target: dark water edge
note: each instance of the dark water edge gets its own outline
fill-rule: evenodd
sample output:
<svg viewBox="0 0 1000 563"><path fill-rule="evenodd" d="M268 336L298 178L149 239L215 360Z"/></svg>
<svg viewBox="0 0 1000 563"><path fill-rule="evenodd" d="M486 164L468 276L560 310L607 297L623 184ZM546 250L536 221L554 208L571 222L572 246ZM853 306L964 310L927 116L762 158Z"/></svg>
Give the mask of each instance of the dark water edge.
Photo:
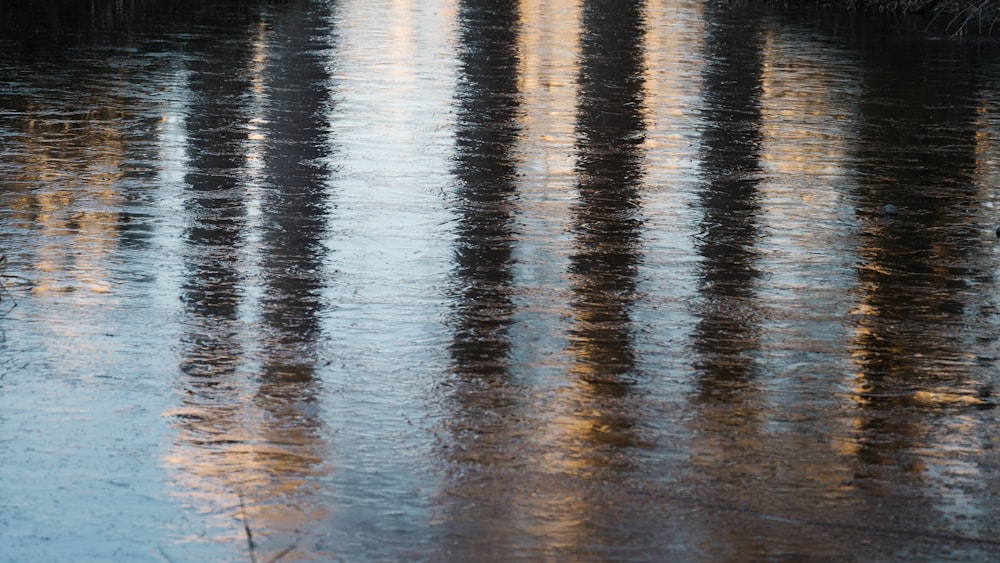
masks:
<svg viewBox="0 0 1000 563"><path fill-rule="evenodd" d="M7 37L62 39L71 34L86 31L100 31L118 33L134 31L167 18L177 23L225 19L231 22L240 17L253 17L257 5L281 6L293 0L231 0L227 2L199 2L191 0L93 0L86 2L71 0L40 0L33 2L5 2L0 7L0 34ZM1000 7L997 3L972 0L708 0L721 5L736 6L743 4L763 3L775 7L829 10L850 13L880 13L891 17L892 26L957 35L992 35L1000 16Z"/></svg>
<svg viewBox="0 0 1000 563"><path fill-rule="evenodd" d="M1000 30L997 25L1000 20L1000 5L994 2L984 2L976 0L760 0L774 6L782 6L813 7L851 12L859 12L883 14L889 17L894 26L903 26L926 32L939 33L954 36L981 35L992 35Z"/></svg>

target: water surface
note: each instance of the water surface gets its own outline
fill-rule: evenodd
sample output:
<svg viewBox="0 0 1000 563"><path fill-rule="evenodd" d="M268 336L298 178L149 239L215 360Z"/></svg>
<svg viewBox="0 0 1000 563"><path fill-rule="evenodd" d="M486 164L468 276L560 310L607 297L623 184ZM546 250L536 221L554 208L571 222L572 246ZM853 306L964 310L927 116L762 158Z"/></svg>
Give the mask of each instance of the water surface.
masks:
<svg viewBox="0 0 1000 563"><path fill-rule="evenodd" d="M992 396L1000 354L997 307L1000 47L995 41L938 37L920 24L829 12L771 11L695 1L304 1L173 3L50 17L44 26L10 25L0 47L0 248L6 257L0 308L0 559L7 561L648 560L970 560L1000 552L1000 457L992 443L1000 428Z"/></svg>

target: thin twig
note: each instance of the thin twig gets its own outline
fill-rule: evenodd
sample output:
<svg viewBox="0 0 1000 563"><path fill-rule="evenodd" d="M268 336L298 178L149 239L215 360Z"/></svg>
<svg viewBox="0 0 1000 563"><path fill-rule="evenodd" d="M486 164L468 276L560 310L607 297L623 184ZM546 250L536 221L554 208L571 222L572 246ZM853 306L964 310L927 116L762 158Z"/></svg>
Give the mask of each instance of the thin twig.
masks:
<svg viewBox="0 0 1000 563"><path fill-rule="evenodd" d="M157 547L157 550L162 557L169 563L175 563L175 561L164 551L162 547Z"/></svg>
<svg viewBox="0 0 1000 563"><path fill-rule="evenodd" d="M242 495L240 495L241 516L245 532L247 538L247 542L251 563L257 563L255 551L255 545L253 539L253 535L247 518L244 499Z"/></svg>
<svg viewBox="0 0 1000 563"><path fill-rule="evenodd" d="M6 296L11 303L11 309L17 306L17 302L13 298L6 285L3 280L8 278L15 277L5 274L7 263L7 259L6 255L0 255L0 301L3 301L3 297Z"/></svg>
<svg viewBox="0 0 1000 563"><path fill-rule="evenodd" d="M269 560L268 563L277 563L286 555L295 549L298 545L294 544L288 547L280 552Z"/></svg>

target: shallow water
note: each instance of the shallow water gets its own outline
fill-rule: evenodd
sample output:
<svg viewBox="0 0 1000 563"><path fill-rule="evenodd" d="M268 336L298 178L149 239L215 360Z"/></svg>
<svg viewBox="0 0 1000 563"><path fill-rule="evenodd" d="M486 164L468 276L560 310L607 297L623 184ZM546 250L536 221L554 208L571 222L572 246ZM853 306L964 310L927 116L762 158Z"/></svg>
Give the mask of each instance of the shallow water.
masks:
<svg viewBox="0 0 1000 563"><path fill-rule="evenodd" d="M48 32L8 26L0 54L0 248L6 257L0 315L0 561L723 560L969 560L1000 552L1000 456L992 443L1000 428L992 394L1000 353L997 311L1000 43L923 34L921 24L835 13L737 9L693 0L617 1L341 0L332 2L208 3L48 23Z"/></svg>

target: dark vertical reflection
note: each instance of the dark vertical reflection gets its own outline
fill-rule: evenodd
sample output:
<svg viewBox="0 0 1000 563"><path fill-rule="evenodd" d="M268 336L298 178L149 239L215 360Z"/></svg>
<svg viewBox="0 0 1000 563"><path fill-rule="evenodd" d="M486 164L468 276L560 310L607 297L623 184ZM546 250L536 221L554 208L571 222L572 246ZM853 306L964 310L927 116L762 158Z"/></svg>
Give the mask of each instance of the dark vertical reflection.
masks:
<svg viewBox="0 0 1000 563"><path fill-rule="evenodd" d="M584 431L578 454L593 450L601 452L590 461L601 465L615 458L617 448L633 445L634 414L621 404L636 382L633 331L630 310L635 299L637 273L641 260L641 186L643 171L642 142L644 138L644 3L625 0L583 2L581 52L577 114L577 148L578 202L574 210L575 252L570 256L574 296L574 326L571 332L571 350L577 362L572 371L576 378L579 406L576 431Z"/></svg>
<svg viewBox="0 0 1000 563"><path fill-rule="evenodd" d="M508 363L511 344L508 331L514 311L511 292L516 191L516 146L520 132L519 51L520 16L519 3L502 0L462 0L458 10L460 75L456 91L457 115L455 169L457 214L455 261L455 302L452 320L454 334L450 349L454 365L447 423L452 434L447 455L457 473L454 493L461 498L448 517L451 527L445 549L458 552L505 543L497 535L507 528L510 482L501 471L514 455L517 405L509 380Z"/></svg>
<svg viewBox="0 0 1000 563"><path fill-rule="evenodd" d="M691 336L696 373L691 461L695 492L700 501L713 504L746 506L758 510L776 500L766 484L755 479L770 463L765 453L764 414L759 389L759 373L752 354L758 349L762 318L755 287L761 277L758 264L762 125L762 79L764 68L765 24L759 14L710 1L705 8L705 66L702 85L703 120L700 165L704 183L697 201L702 217L695 247L700 255L698 298L693 312L699 319ZM770 552L772 540L739 513L704 510L700 548L722 559L736 555L757 560Z"/></svg>
<svg viewBox="0 0 1000 563"><path fill-rule="evenodd" d="M251 442L241 420L245 391L249 379L243 357L247 352L241 337L241 317L246 265L240 256L247 228L247 193L242 176L247 156L247 125L252 117L248 106L252 85L248 72L251 65L250 34L245 26L215 21L208 34L192 37L189 44L186 127L187 135L187 161L184 254L182 359L181 370L185 374L179 407L173 412L178 436L169 458L175 472L177 494L202 512L215 516L211 537L218 542L218 533L226 533L230 518L239 513L239 500L251 480L240 471L242 454Z"/></svg>
<svg viewBox="0 0 1000 563"><path fill-rule="evenodd" d="M755 286L760 274L757 268L760 198L758 186L760 180L761 102L763 63L763 40L759 18L711 3L706 10L705 69L703 81L703 120L701 168L705 183L699 198L702 217L696 246L701 258L698 314L700 318L693 336L699 378L698 387L702 401L742 401L741 391L753 386L754 372L753 359L747 354L757 347L759 316L755 303Z"/></svg>
<svg viewBox="0 0 1000 563"><path fill-rule="evenodd" d="M644 505L606 496L614 487L633 478L640 465L638 448L647 447L641 428L646 422L639 393L632 308L636 299L638 273L642 260L642 184L644 175L645 101L645 69L646 4L632 0L598 1L582 2L576 121L576 150L577 200L572 211L573 247L569 265L573 297L569 349L573 362L554 420L558 433L549 469L561 477L550 494L548 517L560 523L550 530L549 548L573 561L593 557L633 557L670 534L666 531L650 535L646 522L632 522L641 513L643 520L657 520Z"/></svg>
<svg viewBox="0 0 1000 563"><path fill-rule="evenodd" d="M860 419L856 422L856 486L876 491L872 501L884 504L880 490L886 481L898 485L919 483L929 475L920 451L932 440L944 408L976 404L985 385L983 370L976 367L975 348L996 340L988 320L995 313L982 308L987 299L979 288L993 279L983 249L981 228L977 225L982 201L974 181L978 85L962 47L888 36L864 51L865 70L857 151L859 240L857 278L860 292L852 355L859 371L855 384ZM923 500L895 491L895 502L918 503L912 513L929 517ZM899 214L883 216L883 205L894 204Z"/></svg>
<svg viewBox="0 0 1000 563"><path fill-rule="evenodd" d="M516 209L516 156L514 152L519 132L518 52L517 47L519 16L517 2L470 0L461 3L459 12L461 49L460 53L461 73L457 92L458 114L455 175L460 182L456 191L459 209L455 257L456 275L461 293L455 318L456 334L451 348L457 369L471 373L484 384L503 383L510 343L506 332L513 310L510 295L513 228L513 220Z"/></svg>
<svg viewBox="0 0 1000 563"><path fill-rule="evenodd" d="M183 368L191 377L191 386L208 392L222 382L218 377L233 373L240 352L239 346L233 339L240 301L241 266L238 254L244 236L247 195L240 177L245 160L246 128L238 126L251 120L246 104L251 87L248 72L250 49L245 29L239 28L225 32L219 30L211 38L202 38L193 44L188 87L190 98L185 124L188 132L187 153L188 161L186 213L191 218L185 240L188 247L185 260L186 278L182 295L191 321L191 331L185 336L186 358Z"/></svg>
<svg viewBox="0 0 1000 563"><path fill-rule="evenodd" d="M323 268L328 210L329 143L327 139L331 76L328 64L334 38L329 4L322 2L294 1L273 18L270 41L264 54L263 91L264 95L263 144L262 236L260 254L263 278L262 317L264 327L262 375L255 403L266 419L258 439L269 445L252 462L267 474L268 484L255 493L253 511L267 528L288 533L286 543L297 541L296 534L322 532L310 529L324 517L326 508L314 498L307 479L323 471L323 431L317 410L318 384L314 374L319 358L321 291L327 282ZM315 555L315 547L306 550Z"/></svg>

